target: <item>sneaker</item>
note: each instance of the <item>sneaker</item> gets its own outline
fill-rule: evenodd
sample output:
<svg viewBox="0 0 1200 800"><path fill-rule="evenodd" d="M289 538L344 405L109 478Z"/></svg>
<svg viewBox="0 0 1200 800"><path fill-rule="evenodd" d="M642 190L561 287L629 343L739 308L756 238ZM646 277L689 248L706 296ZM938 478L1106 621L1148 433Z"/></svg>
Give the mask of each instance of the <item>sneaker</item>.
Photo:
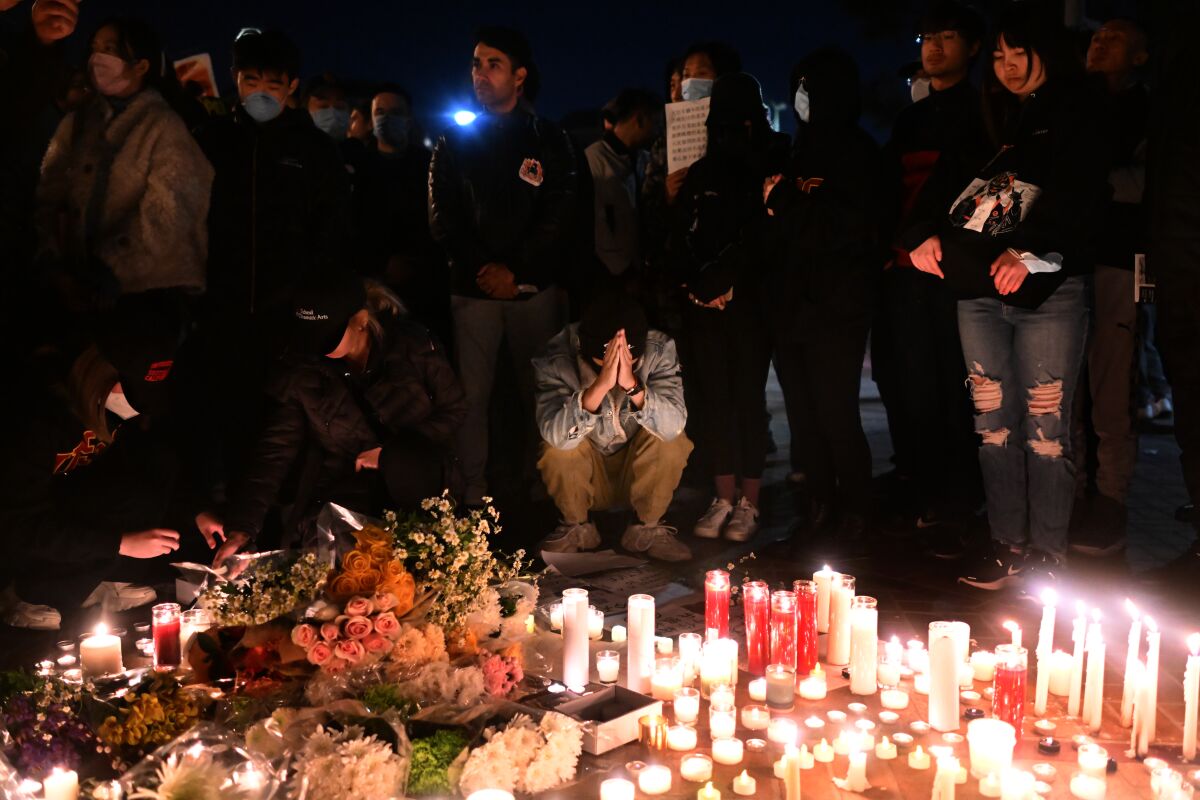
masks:
<svg viewBox="0 0 1200 800"><path fill-rule="evenodd" d="M1046 588L1057 588L1062 580L1066 564L1063 558L1036 550L1032 550L1025 556L1021 577L1024 593L1031 597L1039 597Z"/></svg>
<svg viewBox="0 0 1200 800"><path fill-rule="evenodd" d="M157 596L153 588L125 582L101 582L82 604L83 609L99 604L106 613L115 613L139 607L153 602Z"/></svg>
<svg viewBox="0 0 1200 800"><path fill-rule="evenodd" d="M733 505L726 501L716 498L695 525L693 531L694 535L701 538L715 539L720 536L722 528L733 512Z"/></svg>
<svg viewBox="0 0 1200 800"><path fill-rule="evenodd" d="M10 626L35 630L58 630L61 625L61 614L57 609L44 605L37 605L18 600L7 609L4 615L4 621Z"/></svg>
<svg viewBox="0 0 1200 800"><path fill-rule="evenodd" d="M1174 410L1173 405L1173 400L1169 397L1161 397L1153 403L1154 419L1173 415Z"/></svg>
<svg viewBox="0 0 1200 800"><path fill-rule="evenodd" d="M1155 407L1155 403L1149 402L1138 407L1137 412L1138 419L1144 421L1154 419L1156 412Z"/></svg>
<svg viewBox="0 0 1200 800"><path fill-rule="evenodd" d="M560 553L574 553L584 550L593 550L600 545L601 539L595 524L589 521L579 523L572 523L560 522L553 533L544 539L539 548L539 550Z"/></svg>
<svg viewBox="0 0 1200 800"><path fill-rule="evenodd" d="M972 565L964 575L958 578L958 582L977 588L992 591L1000 589L1019 580L1025 568L1024 560L1020 552L1016 552L1010 547L999 542L994 542L991 548L983 553L976 564Z"/></svg>
<svg viewBox="0 0 1200 800"><path fill-rule="evenodd" d="M1103 495L1097 495L1092 501L1091 509L1083 518L1084 522L1075 535L1070 545L1070 550L1085 556L1099 558L1112 556L1124 549L1127 543L1126 528L1127 511L1124 504Z"/></svg>
<svg viewBox="0 0 1200 800"><path fill-rule="evenodd" d="M734 508L724 529L724 537L730 541L743 542L751 538L758 529L759 509L743 496Z"/></svg>
<svg viewBox="0 0 1200 800"><path fill-rule="evenodd" d="M643 552L652 558L665 561L684 561L692 558L691 549L677 538L678 529L665 525L660 522L652 524L631 524L622 535L621 544L626 550L634 552Z"/></svg>

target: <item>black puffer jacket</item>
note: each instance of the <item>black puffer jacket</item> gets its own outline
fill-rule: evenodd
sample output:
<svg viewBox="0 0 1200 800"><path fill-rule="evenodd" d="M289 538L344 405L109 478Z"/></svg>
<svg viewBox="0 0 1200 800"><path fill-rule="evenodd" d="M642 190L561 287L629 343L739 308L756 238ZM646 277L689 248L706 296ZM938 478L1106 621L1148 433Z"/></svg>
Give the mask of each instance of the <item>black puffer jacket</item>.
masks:
<svg viewBox="0 0 1200 800"><path fill-rule="evenodd" d="M445 247L450 260L452 293L463 296L485 297L475 282L480 267L491 262L504 264L513 272L516 284L547 288L559 280L567 234L571 232L577 188L577 163L571 143L562 129L520 108L508 114L482 114L472 125L450 129L440 137L432 157L429 185L429 218L434 239Z"/></svg>
<svg viewBox="0 0 1200 800"><path fill-rule="evenodd" d="M386 472L390 443L411 441L414 436L447 449L466 412L465 394L444 353L423 327L404 320L386 324L384 341L375 345L366 371L359 375L346 374L340 362L324 358L306 359L285 357L268 382L271 407L242 479L233 486L226 515L226 528L258 535L267 512L308 444L311 454L309 466L315 473L302 477L295 505L302 511L322 499L325 492L355 475L355 458L363 452L381 446L380 473Z"/></svg>

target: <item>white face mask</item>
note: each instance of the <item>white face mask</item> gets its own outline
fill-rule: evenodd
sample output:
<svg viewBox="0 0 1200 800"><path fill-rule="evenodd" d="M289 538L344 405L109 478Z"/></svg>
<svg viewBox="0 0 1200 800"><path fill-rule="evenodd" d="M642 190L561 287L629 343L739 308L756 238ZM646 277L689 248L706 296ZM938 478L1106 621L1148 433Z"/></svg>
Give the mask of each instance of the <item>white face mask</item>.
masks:
<svg viewBox="0 0 1200 800"><path fill-rule="evenodd" d="M105 409L115 414L123 420L127 420L136 416L140 413L130 405L124 393L110 392L105 403Z"/></svg>
<svg viewBox="0 0 1200 800"><path fill-rule="evenodd" d="M929 96L931 89L931 83L929 79L920 77L909 80L910 91L910 95L914 103L919 101Z"/></svg>
<svg viewBox="0 0 1200 800"><path fill-rule="evenodd" d="M88 64L94 86L103 96L119 96L127 92L134 81L125 75L127 63L118 57L107 53L96 52L90 56Z"/></svg>
<svg viewBox="0 0 1200 800"><path fill-rule="evenodd" d="M799 85L797 88L794 101L794 108L800 120L806 123L809 122L811 110L809 95L803 85Z"/></svg>

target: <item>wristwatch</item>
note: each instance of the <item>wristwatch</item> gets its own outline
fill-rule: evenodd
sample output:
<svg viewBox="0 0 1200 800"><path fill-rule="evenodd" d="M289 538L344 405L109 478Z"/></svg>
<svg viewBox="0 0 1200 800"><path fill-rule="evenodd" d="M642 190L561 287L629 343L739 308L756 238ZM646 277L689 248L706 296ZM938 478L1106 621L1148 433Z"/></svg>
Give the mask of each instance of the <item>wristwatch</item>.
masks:
<svg viewBox="0 0 1200 800"><path fill-rule="evenodd" d="M632 398L645 389L640 380L635 378L635 384L625 391L626 396Z"/></svg>

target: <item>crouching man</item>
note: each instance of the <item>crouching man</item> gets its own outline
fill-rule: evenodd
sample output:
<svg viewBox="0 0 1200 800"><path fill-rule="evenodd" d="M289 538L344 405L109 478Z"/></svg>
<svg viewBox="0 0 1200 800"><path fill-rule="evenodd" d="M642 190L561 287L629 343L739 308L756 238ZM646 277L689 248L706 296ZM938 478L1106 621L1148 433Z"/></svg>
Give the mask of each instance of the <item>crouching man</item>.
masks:
<svg viewBox="0 0 1200 800"><path fill-rule="evenodd" d="M575 552L597 548L601 541L596 527L589 519L589 511L631 505L639 520L627 528L620 542L625 549L670 562L691 559L690 548L678 539L676 529L662 522L693 446L684 433L686 414L680 369L674 342L662 332L649 330L645 315L634 299L613 294L596 298L579 323L570 325L549 341L541 355L533 360L536 383L537 422L543 440L539 468L545 484L561 515L561 523L542 545L544 551Z"/></svg>

